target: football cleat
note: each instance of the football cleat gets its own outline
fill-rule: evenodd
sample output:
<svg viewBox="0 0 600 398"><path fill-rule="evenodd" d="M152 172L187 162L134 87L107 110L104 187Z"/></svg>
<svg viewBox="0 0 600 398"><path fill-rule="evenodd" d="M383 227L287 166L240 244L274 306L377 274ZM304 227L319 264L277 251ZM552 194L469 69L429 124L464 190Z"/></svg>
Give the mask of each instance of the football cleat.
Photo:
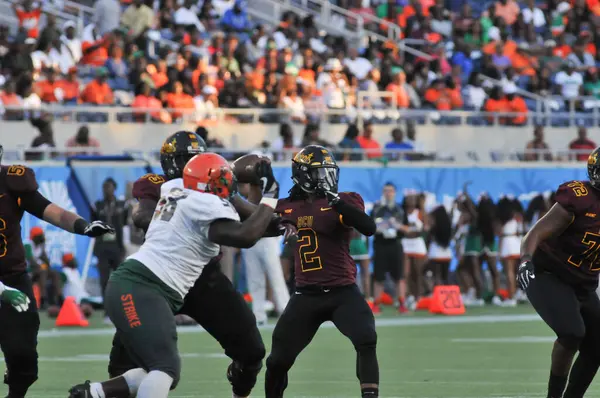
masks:
<svg viewBox="0 0 600 398"><path fill-rule="evenodd" d="M69 398L92 398L91 389L91 385L89 380L86 380L85 383L76 385L72 387L69 391Z"/></svg>

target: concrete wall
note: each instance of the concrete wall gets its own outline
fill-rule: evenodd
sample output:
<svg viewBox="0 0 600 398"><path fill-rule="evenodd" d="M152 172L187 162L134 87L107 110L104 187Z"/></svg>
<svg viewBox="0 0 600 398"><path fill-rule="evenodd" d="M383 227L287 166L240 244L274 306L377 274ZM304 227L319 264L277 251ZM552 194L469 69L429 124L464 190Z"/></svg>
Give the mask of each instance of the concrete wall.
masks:
<svg viewBox="0 0 600 398"><path fill-rule="evenodd" d="M421 142L426 150L444 153L464 153L468 151L487 153L491 150L518 150L523 148L532 137L532 127L516 128L512 127L474 126L444 126L426 125L417 127L417 140ZM108 124L89 124L92 136L99 140L105 153L117 153L125 149L146 150L154 150L159 147L166 136L181 129L195 129L196 125L170 125L110 123ZM255 147L264 140L275 140L278 136L279 126L263 124L243 124L222 123L209 128L210 135L220 137L228 147L245 149ZM36 135L38 131L27 122L2 122L0 124L0 143L9 149L28 146ZM569 128L545 128L545 139L553 151L559 151L567 148L570 141L576 137L576 127ZM63 147L66 141L75 134L80 125L75 123L53 122L53 128L57 147ZM346 125L330 125L322 124L321 129L321 137L336 144L341 140L345 132ZM378 125L374 127L376 139L384 144L390 140L390 132L394 125ZM589 129L589 138L600 144L600 128ZM294 126L296 136L301 139L304 126Z"/></svg>

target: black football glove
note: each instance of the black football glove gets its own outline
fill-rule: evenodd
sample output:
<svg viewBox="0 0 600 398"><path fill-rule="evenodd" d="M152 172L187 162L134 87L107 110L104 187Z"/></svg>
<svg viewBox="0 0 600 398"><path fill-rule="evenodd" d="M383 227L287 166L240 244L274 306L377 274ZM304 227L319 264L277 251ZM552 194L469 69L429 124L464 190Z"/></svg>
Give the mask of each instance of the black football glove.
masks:
<svg viewBox="0 0 600 398"><path fill-rule="evenodd" d="M520 265L517 271L517 281L521 290L525 291L529 285L532 280L535 279L534 264L529 260L524 260Z"/></svg>
<svg viewBox="0 0 600 398"><path fill-rule="evenodd" d="M93 221L86 226L83 232L84 235L95 238L106 234L108 233L112 234L116 233L113 227L101 221Z"/></svg>
<svg viewBox="0 0 600 398"><path fill-rule="evenodd" d="M261 160L254 165L254 171L256 178L260 183L263 194L263 196L275 198L274 194L278 194L278 185L273 174L271 163L267 160Z"/></svg>
<svg viewBox="0 0 600 398"><path fill-rule="evenodd" d="M316 191L319 192L323 194L327 200L329 205L333 206L339 202L340 198L338 194L327 189L323 188L323 186L319 186Z"/></svg>

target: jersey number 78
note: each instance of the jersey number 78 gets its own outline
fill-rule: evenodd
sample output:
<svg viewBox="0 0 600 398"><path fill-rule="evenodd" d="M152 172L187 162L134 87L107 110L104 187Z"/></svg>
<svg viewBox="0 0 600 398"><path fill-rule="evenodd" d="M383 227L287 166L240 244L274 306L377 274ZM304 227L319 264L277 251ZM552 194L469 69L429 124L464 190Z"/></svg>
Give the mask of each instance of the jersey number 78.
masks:
<svg viewBox="0 0 600 398"><path fill-rule="evenodd" d="M153 220L159 220L169 222L173 216L176 210L177 206L177 202L182 199L184 199L189 195L184 191L177 188L173 188L166 196L161 198L158 203Z"/></svg>

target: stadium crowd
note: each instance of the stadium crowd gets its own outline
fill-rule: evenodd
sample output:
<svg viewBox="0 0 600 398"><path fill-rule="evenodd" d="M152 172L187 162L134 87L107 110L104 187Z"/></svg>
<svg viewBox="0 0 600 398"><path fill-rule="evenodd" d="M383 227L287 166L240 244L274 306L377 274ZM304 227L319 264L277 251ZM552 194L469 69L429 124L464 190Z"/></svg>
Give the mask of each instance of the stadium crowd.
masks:
<svg viewBox="0 0 600 398"><path fill-rule="evenodd" d="M146 109L154 122L171 123L189 115L200 123L212 119L216 108L279 108L288 112L292 122L315 123L322 119L323 109L334 110L331 122L347 122L355 119L358 105L369 108L374 122L390 121L383 109L436 109L442 111L459 109L514 113L498 120L502 124L521 125L527 122L526 112L542 109L534 97L521 95L523 89L542 97L557 95L563 99L543 101L543 106L558 112L572 108L583 113L595 107L600 96L600 82L596 68L600 35L600 5L594 0L549 1L545 2L505 0L489 1L400 0L378 1L338 0L339 4L361 14L377 15L386 23L365 26L374 31L387 29L389 21L401 26L403 38L416 39L423 57L402 51L398 42L366 39L357 47L318 28L312 15L302 18L291 12L284 12L278 26L259 25L250 20L245 0L131 1L97 0L92 18L80 32L71 20L60 25L49 12L42 27L41 8L30 0L21 0L13 9L20 22L18 33L12 36L7 26L0 27L1 100L4 107L37 108L43 103L71 105L109 106L120 105L141 109L123 120L142 121ZM5 119L20 119L23 114L5 111ZM277 114L265 114L261 121L279 121ZM103 121L91 115L86 120ZM492 123L492 119L481 119L481 123ZM486 76L501 82L494 85ZM581 96L591 96L586 100L575 100Z"/></svg>

